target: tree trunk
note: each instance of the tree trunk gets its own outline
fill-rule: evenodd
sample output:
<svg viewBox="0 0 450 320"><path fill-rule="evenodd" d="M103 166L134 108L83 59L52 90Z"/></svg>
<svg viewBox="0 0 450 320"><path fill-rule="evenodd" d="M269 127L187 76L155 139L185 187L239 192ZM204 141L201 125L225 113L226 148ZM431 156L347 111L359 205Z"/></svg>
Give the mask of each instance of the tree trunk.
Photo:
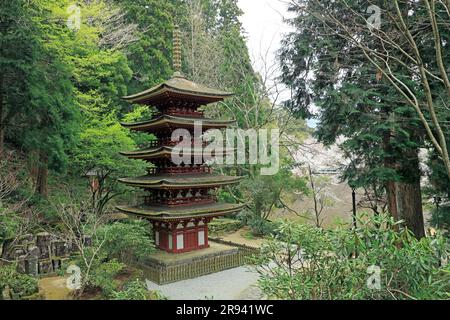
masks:
<svg viewBox="0 0 450 320"><path fill-rule="evenodd" d="M387 181L389 182L386 182L385 186L387 197L388 211L397 222L399 218L397 207L396 183L392 181Z"/></svg>
<svg viewBox="0 0 450 320"><path fill-rule="evenodd" d="M417 238L419 239L425 236L424 223L423 213L422 206L422 199L421 192L420 181L414 183L407 183L401 182L397 183L397 205L400 219L405 221L405 226L414 233Z"/></svg>
<svg viewBox="0 0 450 320"><path fill-rule="evenodd" d="M37 175L35 192L39 194L43 197L46 198L48 195L48 157L46 153L41 151L39 154L39 159Z"/></svg>
<svg viewBox="0 0 450 320"><path fill-rule="evenodd" d="M1 159L3 152L4 154L4 148L5 132L4 128L1 124L0 127L0 157ZM2 120L3 119L0 119L0 123ZM1 113L1 109L0 111Z"/></svg>
<svg viewBox="0 0 450 320"><path fill-rule="evenodd" d="M396 221L400 220L399 219L397 208L396 189L396 182L392 180L385 182L385 186L387 198L388 210L389 212ZM392 131L389 130L384 133L383 138L383 151L387 154L393 154L393 149L391 143L390 143ZM391 169L395 170L395 159L389 156L384 159L384 168Z"/></svg>
<svg viewBox="0 0 450 320"><path fill-rule="evenodd" d="M421 177L420 165L418 153L418 149L410 149L404 151L400 171L402 177L402 181L396 184L397 204L398 214L400 219L405 221L405 226L409 228L415 235L419 239L425 236L421 189L420 181Z"/></svg>
<svg viewBox="0 0 450 320"><path fill-rule="evenodd" d="M6 127L5 123L5 119L6 107L4 103L4 77L3 72L0 76L0 156L2 155L4 151L5 133L5 127Z"/></svg>
<svg viewBox="0 0 450 320"><path fill-rule="evenodd" d="M32 150L34 151L30 151L28 156L29 158L29 174L33 188L36 189L38 176L39 156L39 151L37 150Z"/></svg>
<svg viewBox="0 0 450 320"><path fill-rule="evenodd" d="M422 203L420 180L420 171L418 153L418 149L405 149L402 154L402 158L386 157L384 161L384 167L395 170L402 178L402 182L388 181L385 183L388 205L388 209L395 221L404 220L405 226L413 232L417 238L421 238L425 236L424 225ZM395 154L390 141L393 133L388 131L384 134L383 141L383 149L386 154Z"/></svg>

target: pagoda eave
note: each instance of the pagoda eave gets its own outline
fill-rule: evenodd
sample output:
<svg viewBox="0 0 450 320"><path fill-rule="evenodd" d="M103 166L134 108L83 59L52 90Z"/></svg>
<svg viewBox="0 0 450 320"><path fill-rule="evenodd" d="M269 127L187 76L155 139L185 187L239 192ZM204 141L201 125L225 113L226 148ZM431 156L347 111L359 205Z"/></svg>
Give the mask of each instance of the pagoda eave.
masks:
<svg viewBox="0 0 450 320"><path fill-rule="evenodd" d="M151 176L138 178L124 178L117 180L120 182L133 187L157 189L169 189L192 188L199 188L206 187L210 188L238 183L245 177L227 176L219 176L207 174L202 177L194 177L186 175L178 175L171 177L157 178Z"/></svg>
<svg viewBox="0 0 450 320"><path fill-rule="evenodd" d="M145 105L150 105L157 106L162 103L168 101L188 101L202 105L219 102L232 95L222 96L200 96L193 94L172 90L162 91L157 94L158 95L137 97L136 98L130 97L123 97L121 98L130 103Z"/></svg>
<svg viewBox="0 0 450 320"><path fill-rule="evenodd" d="M120 154L129 158L130 159L151 160L155 159L166 158L166 159L171 158L174 151L177 155L181 151L185 150L180 146L178 150L174 147L163 146L158 148L153 148L145 150L141 150L128 152L120 152ZM198 157L204 157L205 153L203 149L197 150L199 149L191 149L191 152L184 152L183 156ZM211 152L211 156L214 157L217 155L226 155L232 153L234 153L236 149L222 149L217 152L213 151Z"/></svg>
<svg viewBox="0 0 450 320"><path fill-rule="evenodd" d="M213 89L212 89L188 80L182 76L174 76L166 82L144 91L133 95L123 97L127 102L139 104L156 105L162 101L172 100L193 101L203 105L221 101L234 94Z"/></svg>
<svg viewBox="0 0 450 320"><path fill-rule="evenodd" d="M192 128L197 124L201 124L202 128L207 129L223 129L236 122L235 120L217 120L201 118L172 116L168 115L164 115L152 120L144 121L133 123L121 123L122 126L133 131L154 132L162 129L183 128L187 129Z"/></svg>
<svg viewBox="0 0 450 320"><path fill-rule="evenodd" d="M242 204L222 204L214 203L216 204L200 205L182 208L145 207L118 206L117 209L122 212L128 215L142 217L157 221L176 221L190 219L196 219L214 217L236 213L242 210L246 206Z"/></svg>

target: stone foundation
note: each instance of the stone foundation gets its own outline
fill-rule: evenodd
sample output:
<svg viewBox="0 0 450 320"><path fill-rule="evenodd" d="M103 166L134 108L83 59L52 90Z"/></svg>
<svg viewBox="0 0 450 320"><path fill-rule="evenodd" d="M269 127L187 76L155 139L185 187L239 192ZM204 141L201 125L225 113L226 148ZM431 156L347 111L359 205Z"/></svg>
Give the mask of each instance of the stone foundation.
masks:
<svg viewBox="0 0 450 320"><path fill-rule="evenodd" d="M179 281L193 278L241 266L247 264L251 253L256 253L258 249L252 248L249 250L228 244L221 244L216 242L210 241L210 247L202 250L187 253L177 254L171 254L166 252L160 251L150 257L143 263L137 267L143 270L145 278L160 285Z"/></svg>

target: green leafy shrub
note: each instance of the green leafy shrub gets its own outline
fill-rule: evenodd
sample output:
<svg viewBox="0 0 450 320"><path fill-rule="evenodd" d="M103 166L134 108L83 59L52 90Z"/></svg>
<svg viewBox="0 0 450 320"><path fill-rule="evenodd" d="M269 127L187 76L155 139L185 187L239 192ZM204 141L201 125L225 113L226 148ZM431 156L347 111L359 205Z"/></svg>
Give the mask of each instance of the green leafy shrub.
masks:
<svg viewBox="0 0 450 320"><path fill-rule="evenodd" d="M125 270L126 265L120 262L116 259L107 259L103 251L93 256L93 252L97 249L93 248L91 249L87 249L84 258L81 255L75 256L73 260L64 264L58 274L65 277L67 268L71 265L79 266L81 273L81 288L75 292L75 296L81 296L86 293L95 293L100 292L105 297L109 296L113 291L117 289L117 285L115 278ZM86 265L84 261L85 259L90 262L90 265Z"/></svg>
<svg viewBox="0 0 450 320"><path fill-rule="evenodd" d="M273 234L277 228L277 224L262 217L254 214L248 210L244 210L237 216L241 223L250 227L251 231L254 236L264 236Z"/></svg>
<svg viewBox="0 0 450 320"><path fill-rule="evenodd" d="M141 220L128 220L130 221L118 222L102 226L98 231L99 238L105 240L102 246L102 250L108 258L115 258L124 263L131 263L147 256L156 250L151 235L151 226L148 222Z"/></svg>
<svg viewBox="0 0 450 320"><path fill-rule="evenodd" d="M147 288L144 282L138 278L127 283L123 286L122 290L118 291L114 291L111 295L112 299L117 300L146 300L150 299L150 293Z"/></svg>
<svg viewBox="0 0 450 320"><path fill-rule="evenodd" d="M261 277L259 285L268 296L283 299L448 299L449 289L449 271L447 261L449 250L448 240L441 235L418 240L406 229L395 231L399 224L395 224L391 217L384 216L371 218L367 217L359 221L359 226L355 231L344 227L329 231L311 226L285 222L277 229L277 236L273 236L262 248L262 254L256 260Z"/></svg>
<svg viewBox="0 0 450 320"><path fill-rule="evenodd" d="M256 218L254 219L253 219L248 222L248 226L251 228L252 232L255 236L264 236L273 234L276 230L277 226L275 223L264 219Z"/></svg>
<svg viewBox="0 0 450 320"><path fill-rule="evenodd" d="M26 299L38 293L38 281L34 278L28 275L24 274L18 273L14 265L8 265L4 266L0 266L0 293L4 291L5 289L9 289L10 294L12 299ZM0 300L2 297L0 294Z"/></svg>
<svg viewBox="0 0 450 320"><path fill-rule="evenodd" d="M129 220L131 221L117 222L100 226L93 234L93 241L91 246L85 247L83 253L76 257L72 263L80 267L82 276L82 289L80 292L100 290L105 297L108 297L117 290L118 285L115 279L124 270L126 265L145 257L155 250L153 242L150 236L151 228L147 222L139 220Z"/></svg>
<svg viewBox="0 0 450 320"><path fill-rule="evenodd" d="M14 237L14 236L17 232L20 226L20 220L17 214L13 212L11 212L5 209L0 206L0 245L1 245L8 240Z"/></svg>
<svg viewBox="0 0 450 320"><path fill-rule="evenodd" d="M225 233L234 232L240 229L243 225L241 221L240 220L221 218L220 219L216 219L212 221L209 225L209 229L211 233Z"/></svg>
<svg viewBox="0 0 450 320"><path fill-rule="evenodd" d="M90 275L88 282L88 286L92 288L97 288L101 289L103 295L107 296L111 295L114 291L116 289L117 285L114 279L120 272L124 270L125 266L124 264L119 262L115 259L108 261L99 261L99 263L96 263L91 270Z"/></svg>

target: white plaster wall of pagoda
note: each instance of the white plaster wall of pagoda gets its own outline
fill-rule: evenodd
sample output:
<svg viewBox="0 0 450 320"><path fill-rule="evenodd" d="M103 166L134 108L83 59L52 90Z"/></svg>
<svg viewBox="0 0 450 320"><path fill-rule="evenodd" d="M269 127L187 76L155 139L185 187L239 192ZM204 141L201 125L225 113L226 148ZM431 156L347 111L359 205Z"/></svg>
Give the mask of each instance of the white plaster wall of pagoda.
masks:
<svg viewBox="0 0 450 320"><path fill-rule="evenodd" d="M172 233L168 233L168 240L169 250L172 250L173 248L173 238Z"/></svg>
<svg viewBox="0 0 450 320"><path fill-rule="evenodd" d="M205 245L205 240L206 242L205 236L205 232L204 230L200 230L199 232L198 230L198 245L201 246Z"/></svg>
<svg viewBox="0 0 450 320"><path fill-rule="evenodd" d="M184 235L182 234L177 234L177 245L176 249L179 250L184 249Z"/></svg>
<svg viewBox="0 0 450 320"><path fill-rule="evenodd" d="M159 231L155 231L155 242L156 246L159 246L160 242L160 236Z"/></svg>

